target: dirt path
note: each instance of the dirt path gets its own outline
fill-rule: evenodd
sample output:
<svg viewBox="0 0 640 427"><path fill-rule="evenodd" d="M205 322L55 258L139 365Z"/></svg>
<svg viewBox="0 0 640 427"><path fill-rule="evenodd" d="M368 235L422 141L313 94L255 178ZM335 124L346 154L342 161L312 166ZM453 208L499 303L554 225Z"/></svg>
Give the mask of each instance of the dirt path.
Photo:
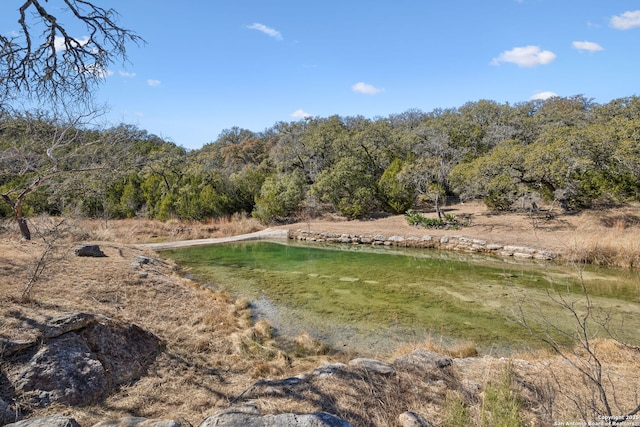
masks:
<svg viewBox="0 0 640 427"><path fill-rule="evenodd" d="M267 229L251 233L227 237L189 240L185 240L168 242L144 244L138 244L139 247L157 251L164 250L190 247L232 242L253 240L276 239L286 239L288 234L287 229L275 229L267 228Z"/></svg>

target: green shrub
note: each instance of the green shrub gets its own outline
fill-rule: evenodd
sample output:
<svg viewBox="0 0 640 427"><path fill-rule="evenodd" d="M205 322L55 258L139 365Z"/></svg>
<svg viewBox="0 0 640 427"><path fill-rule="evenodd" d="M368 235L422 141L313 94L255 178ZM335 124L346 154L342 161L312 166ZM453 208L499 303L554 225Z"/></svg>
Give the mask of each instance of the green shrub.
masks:
<svg viewBox="0 0 640 427"><path fill-rule="evenodd" d="M473 425L469 410L459 393L449 392L445 399L443 411L443 426L448 427L467 427Z"/></svg>
<svg viewBox="0 0 640 427"><path fill-rule="evenodd" d="M256 198L256 204L252 216L264 224L282 222L299 210L301 204L305 194L305 181L302 172L297 170L288 174L282 174L272 177L266 178L263 184L259 194Z"/></svg>
<svg viewBox="0 0 640 427"><path fill-rule="evenodd" d="M457 229L465 224L458 221L454 214L446 214L444 220L439 218L428 218L418 212L409 209L405 214L405 217L409 225L417 227L432 228L450 228Z"/></svg>
<svg viewBox="0 0 640 427"><path fill-rule="evenodd" d="M513 204L513 199L507 194L503 193L499 191L490 191L484 198L483 200L488 209L492 211L505 211L510 209Z"/></svg>
<svg viewBox="0 0 640 427"><path fill-rule="evenodd" d="M515 427L524 426L524 422L521 416L521 411L523 404L522 399L512 388L514 377L512 367L509 363L501 373L497 381L489 383L485 389L481 412L482 420L482 426L501 427Z"/></svg>
<svg viewBox="0 0 640 427"><path fill-rule="evenodd" d="M384 172L378 182L378 188L380 195L384 201L385 210L397 214L406 212L414 203L416 199L416 192L414 186L399 179L399 176L404 164L401 160L395 159L391 164Z"/></svg>

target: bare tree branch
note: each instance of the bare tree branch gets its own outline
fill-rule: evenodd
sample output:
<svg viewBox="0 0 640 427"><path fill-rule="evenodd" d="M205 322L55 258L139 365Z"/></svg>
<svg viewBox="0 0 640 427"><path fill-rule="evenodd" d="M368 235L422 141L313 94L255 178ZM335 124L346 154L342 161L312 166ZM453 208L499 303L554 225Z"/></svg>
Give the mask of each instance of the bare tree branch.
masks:
<svg viewBox="0 0 640 427"><path fill-rule="evenodd" d="M540 314L544 311L535 303L533 310L525 310L525 301L521 300L517 305L517 311L514 315L515 320L533 335L544 343L578 373L584 385L584 391L588 393L588 397L577 390L571 391L565 389L553 371L551 371L561 394L575 405L586 423L600 418L605 425L612 425L617 416L614 412L614 404L621 417L629 417L640 412L640 405L626 411L618 401L616 393L617 384L607 370L595 341L597 329L628 348L635 348L618 340L612 330L612 313L606 311L598 310L591 297L585 284L580 267L577 265L579 281L579 293L575 293L568 289L560 289L553 287L547 291L549 301L572 319L569 326L563 325L556 319L552 319Z"/></svg>
<svg viewBox="0 0 640 427"><path fill-rule="evenodd" d="M69 112L67 120L50 114L38 112L5 117L0 122L0 183L5 181L5 185L0 197L12 210L17 221L24 239L29 240L31 236L23 210L24 203L29 195L53 182L62 176L70 176L122 166L122 162L130 146L129 141L130 135L118 128L108 131L95 132L87 128L87 124L93 121L99 112L94 110L90 112L77 113Z"/></svg>
<svg viewBox="0 0 640 427"><path fill-rule="evenodd" d="M0 97L9 98L22 97L51 100L67 97L81 99L91 94L91 89L105 77L108 66L119 60L127 62L126 46L130 41L139 45L144 40L131 31L120 26L117 22L118 13L112 9L105 9L85 0L64 0L66 14L73 16L76 22L82 23L87 33L80 38L76 38L69 34L68 27L49 11L48 6L40 0L26 0L18 10L18 34L10 36L0 35Z"/></svg>

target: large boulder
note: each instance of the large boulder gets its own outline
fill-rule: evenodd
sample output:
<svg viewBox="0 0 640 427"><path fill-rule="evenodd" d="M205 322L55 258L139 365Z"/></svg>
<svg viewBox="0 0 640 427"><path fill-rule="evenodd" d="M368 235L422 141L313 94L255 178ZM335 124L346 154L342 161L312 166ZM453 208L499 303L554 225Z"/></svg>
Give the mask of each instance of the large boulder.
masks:
<svg viewBox="0 0 640 427"><path fill-rule="evenodd" d="M101 397L105 395L107 383L105 370L103 366L81 337L76 332L72 332L53 340L41 348L21 372L14 384L16 394L29 396L32 403L42 407L47 406L55 402L68 405L83 405L95 402Z"/></svg>
<svg viewBox="0 0 640 427"><path fill-rule="evenodd" d="M127 417L116 420L107 420L97 423L92 427L181 427L181 424L176 421L168 419L149 419L141 417Z"/></svg>
<svg viewBox="0 0 640 427"><path fill-rule="evenodd" d="M429 371L435 368L441 370L447 368L452 365L452 358L430 351L422 349L417 349L411 353L400 357L394 360L393 364L396 368L415 369L422 371Z"/></svg>
<svg viewBox="0 0 640 427"><path fill-rule="evenodd" d="M56 403L67 405L84 405L94 403L105 397L116 388L139 378L161 350L161 344L158 338L135 325L85 313L72 313L37 322L31 322L35 331L28 332L33 338L12 346L11 358L7 363L5 379L7 390L11 390L11 396L0 393L0 414L15 414L17 408L26 403L32 405L43 407Z"/></svg>
<svg viewBox="0 0 640 427"><path fill-rule="evenodd" d="M74 252L76 256L83 257L106 257L106 254L102 251L98 245L90 245L82 245L76 248Z"/></svg>
<svg viewBox="0 0 640 427"><path fill-rule="evenodd" d="M133 324L124 324L111 321L107 322L97 322L82 330L80 334L102 365L107 373L106 378L110 389L128 383L139 378L157 355L160 349L160 343L157 337Z"/></svg>
<svg viewBox="0 0 640 427"><path fill-rule="evenodd" d="M352 427L350 423L334 415L323 412L308 414L293 414L289 413L274 415L261 415L256 406L251 404L245 404L245 405L234 407L213 415L205 419L198 427L297 427Z"/></svg>
<svg viewBox="0 0 640 427"><path fill-rule="evenodd" d="M392 365L378 360L365 358L357 358L349 361L349 366L359 368L366 371L384 375L391 375L395 373L395 370Z"/></svg>
<svg viewBox="0 0 640 427"><path fill-rule="evenodd" d="M5 425L5 427L80 427L76 420L72 418L60 415L54 415L52 416L29 419L19 421L15 423Z"/></svg>
<svg viewBox="0 0 640 427"><path fill-rule="evenodd" d="M11 409L8 403L0 397L0 425L4 425L12 420L15 420L16 418L15 410L11 410Z"/></svg>

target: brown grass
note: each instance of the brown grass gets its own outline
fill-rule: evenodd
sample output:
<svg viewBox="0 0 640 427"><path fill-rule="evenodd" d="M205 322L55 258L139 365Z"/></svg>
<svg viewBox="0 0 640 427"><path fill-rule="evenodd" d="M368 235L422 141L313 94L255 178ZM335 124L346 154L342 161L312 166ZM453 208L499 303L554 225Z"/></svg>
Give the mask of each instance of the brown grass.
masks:
<svg viewBox="0 0 640 427"><path fill-rule="evenodd" d="M263 229L259 222L245 214L235 214L229 217L215 218L203 222L171 220L163 221L148 219L102 220L78 220L79 226L86 231L86 238L91 240L108 241L123 243L143 243L225 237L249 233Z"/></svg>
<svg viewBox="0 0 640 427"><path fill-rule="evenodd" d="M393 357L396 357L413 352L413 351L422 349L449 356L455 358L477 357L479 353L475 343L469 341L453 343L446 343L441 339L434 340L430 338L426 340L418 343L411 343L399 345L394 353Z"/></svg>
<svg viewBox="0 0 640 427"><path fill-rule="evenodd" d="M261 227L247 217L204 223L155 222L146 220L102 221L75 221L60 245L65 255L48 268L34 287L30 303L18 300L31 268L44 247L37 236L32 242L21 242L13 223L0 224L0 337L23 337L17 317L53 316L59 312L82 311L97 313L136 324L162 338L166 348L141 380L122 388L99 405L79 408L57 407L34 409L33 416L55 413L72 415L83 425L91 425L101 420L129 415L184 420L194 426L214 411L253 399L264 413L327 411L350 420L354 426L399 426L397 416L404 411L413 411L440 426L452 401L465 407L475 424L479 426L483 391L503 370L504 365L510 362L515 377L513 389L524 401L522 416L527 425L544 425L559 421L581 421L572 399L591 400L590 391L563 359L545 352L514 355L512 359L478 357L474 343L445 344L434 340L399 348L395 357L422 348L463 359L447 370L419 371L399 368L395 375L385 376L345 366L327 377L309 376L298 387L275 393L273 387L256 386L269 379L288 377L310 371L325 363L348 362L350 355L332 353L308 336L298 336L299 351L282 349L267 322L253 323L248 301L211 291L181 276L175 265L135 246L139 242L215 237L254 231ZM637 266L637 256L640 233L634 212L640 212L638 206L542 219L533 226L530 217L519 215L494 215L482 210L472 211L473 225L455 233L499 243L526 245L560 251L567 256L595 247L599 249L592 259L618 259L625 254L628 266ZM610 340L593 341L607 369L607 388L615 397L619 414L637 404L640 380L637 349L624 347ZM298 226L321 231L324 226L338 232L413 235L422 233L404 224L401 216L368 221L318 222ZM96 241L107 254L106 258L76 258L72 250L79 241ZM138 256L152 257L152 263L139 266ZM454 208L460 212L471 209L467 205ZM39 226L45 230L47 222L43 217Z"/></svg>
<svg viewBox="0 0 640 427"><path fill-rule="evenodd" d="M277 227L327 232L376 235L374 234L409 236L421 236L427 234L438 237L454 234L470 238L478 238L494 244L525 246L552 251L570 260L625 267L638 267L640 260L640 204L632 204L620 207L584 211L576 213L562 213L544 208L535 213L495 213L488 211L484 205L478 202L470 202L446 207L445 211L458 217L469 217L472 225L456 230L419 229L409 226L403 216L391 216L363 221L320 220L309 222L303 222ZM436 218L434 212L424 212L425 216Z"/></svg>

